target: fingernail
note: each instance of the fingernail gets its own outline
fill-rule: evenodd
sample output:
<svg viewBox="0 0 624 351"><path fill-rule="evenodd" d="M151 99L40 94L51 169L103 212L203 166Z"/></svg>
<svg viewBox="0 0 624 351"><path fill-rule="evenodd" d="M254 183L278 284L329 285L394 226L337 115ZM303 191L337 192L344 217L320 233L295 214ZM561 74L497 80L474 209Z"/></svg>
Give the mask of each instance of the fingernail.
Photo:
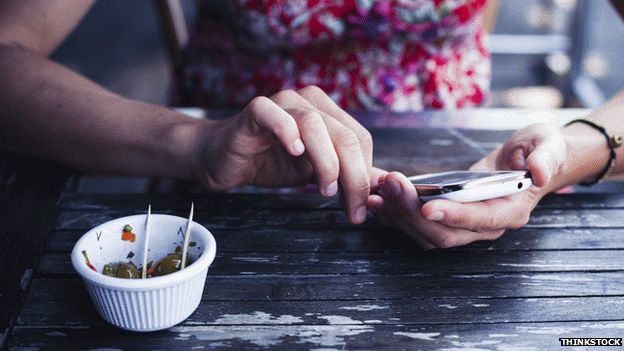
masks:
<svg viewBox="0 0 624 351"><path fill-rule="evenodd" d="M326 186L324 191L326 196L333 196L337 193L338 189L338 185L337 181L333 181L333 182Z"/></svg>
<svg viewBox="0 0 624 351"><path fill-rule="evenodd" d="M443 219L444 217L444 213L440 211L435 211L430 214L430 215L426 217L427 220L432 221L439 221Z"/></svg>
<svg viewBox="0 0 624 351"><path fill-rule="evenodd" d="M301 139L299 137L293 144L293 151L298 155L302 154L305 150L305 147Z"/></svg>
<svg viewBox="0 0 624 351"><path fill-rule="evenodd" d="M378 184L384 184L386 181L386 174L381 175L378 179Z"/></svg>
<svg viewBox="0 0 624 351"><path fill-rule="evenodd" d="M396 196L400 194L401 192L401 186L397 181L393 180L390 180L385 183L385 184L390 196Z"/></svg>
<svg viewBox="0 0 624 351"><path fill-rule="evenodd" d="M366 209L363 205L362 207L359 207L355 212L355 220L357 224L362 223L365 221L366 217Z"/></svg>

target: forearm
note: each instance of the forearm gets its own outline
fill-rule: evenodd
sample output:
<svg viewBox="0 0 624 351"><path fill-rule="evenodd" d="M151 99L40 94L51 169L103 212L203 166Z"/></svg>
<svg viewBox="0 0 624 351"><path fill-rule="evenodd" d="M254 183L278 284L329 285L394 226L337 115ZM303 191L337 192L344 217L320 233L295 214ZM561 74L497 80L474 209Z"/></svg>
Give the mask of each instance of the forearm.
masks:
<svg viewBox="0 0 624 351"><path fill-rule="evenodd" d="M107 90L69 70L29 51L12 46L0 45L0 109L0 148L12 152L54 160L82 170L98 172L134 175L146 175L185 178L190 176L189 154L193 145L189 134L198 122L166 108L126 99Z"/></svg>
<svg viewBox="0 0 624 351"><path fill-rule="evenodd" d="M604 136L593 128L583 124L576 123L564 128L563 133L567 148L567 160L558 176L549 184L547 191L553 191L563 186L569 185L592 179L599 175L608 162L610 152ZM605 128L609 135L624 135L624 124L621 119L624 115L624 90L611 99L608 103L585 118ZM616 149L617 162L615 166L609 173L610 177L624 174L624 146Z"/></svg>

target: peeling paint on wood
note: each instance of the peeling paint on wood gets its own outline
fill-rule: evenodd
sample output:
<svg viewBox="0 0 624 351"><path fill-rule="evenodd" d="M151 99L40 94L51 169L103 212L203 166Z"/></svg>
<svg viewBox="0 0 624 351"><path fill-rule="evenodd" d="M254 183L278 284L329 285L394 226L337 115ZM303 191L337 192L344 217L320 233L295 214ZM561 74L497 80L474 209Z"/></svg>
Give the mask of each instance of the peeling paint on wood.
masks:
<svg viewBox="0 0 624 351"><path fill-rule="evenodd" d="M235 349L334 350L353 349L406 350L416 349L525 351L557 348L559 337L624 335L624 237L624 197L605 194L582 195L574 194L547 196L525 228L509 231L499 241L475 243L458 249L423 252L405 236L371 219L361 226L350 226L336 199L328 199L312 194L295 194L89 195L69 194L62 200L62 209L39 267L33 274L21 316L10 337L8 348L41 348L65 351L68 339L76 349L207 349ZM198 205L198 220L214 233L220 249L208 277L201 305L189 319L169 330L147 334L127 333L109 327L98 317L68 260L72 244L88 228L114 217L141 212L148 201L166 212L183 215L191 199ZM412 171L432 171L468 165L491 145L485 136L459 131L464 141L446 131L416 132L401 130L390 133L378 131L375 137L408 145L409 158L391 154L397 149L383 144L375 150L381 165L394 165ZM469 155L449 154L449 150L469 149ZM408 139L396 138L397 132Z"/></svg>

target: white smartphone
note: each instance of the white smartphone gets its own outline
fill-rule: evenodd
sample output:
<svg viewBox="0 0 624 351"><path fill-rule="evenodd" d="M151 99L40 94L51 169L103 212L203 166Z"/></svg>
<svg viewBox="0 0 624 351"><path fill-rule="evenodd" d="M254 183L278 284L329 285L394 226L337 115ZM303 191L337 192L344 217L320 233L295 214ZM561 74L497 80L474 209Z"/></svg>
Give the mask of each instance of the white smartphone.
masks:
<svg viewBox="0 0 624 351"><path fill-rule="evenodd" d="M437 173L414 176L408 178L415 187L422 201L429 201L435 199L446 199L461 202L473 202L507 196L527 190L533 184L529 171L488 171L484 172L462 171L452 171L450 172Z"/></svg>

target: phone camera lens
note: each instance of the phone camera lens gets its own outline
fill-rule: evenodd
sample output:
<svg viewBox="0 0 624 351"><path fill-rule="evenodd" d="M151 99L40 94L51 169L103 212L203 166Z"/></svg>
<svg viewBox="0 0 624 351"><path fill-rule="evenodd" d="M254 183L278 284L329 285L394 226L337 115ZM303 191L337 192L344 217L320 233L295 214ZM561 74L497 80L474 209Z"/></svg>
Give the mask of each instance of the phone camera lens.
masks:
<svg viewBox="0 0 624 351"><path fill-rule="evenodd" d="M521 189L523 187L523 183L521 182L519 182L517 186L518 189Z"/></svg>

